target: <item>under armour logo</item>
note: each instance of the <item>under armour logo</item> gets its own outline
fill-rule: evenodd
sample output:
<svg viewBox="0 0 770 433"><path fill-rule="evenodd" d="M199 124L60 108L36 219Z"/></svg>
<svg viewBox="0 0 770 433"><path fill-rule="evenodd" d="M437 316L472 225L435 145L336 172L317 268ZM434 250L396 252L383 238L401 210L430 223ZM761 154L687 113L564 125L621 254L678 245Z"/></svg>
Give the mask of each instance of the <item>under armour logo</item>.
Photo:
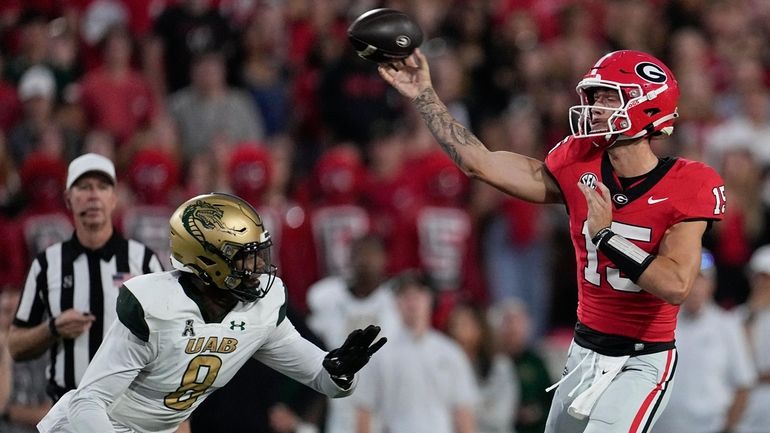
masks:
<svg viewBox="0 0 770 433"><path fill-rule="evenodd" d="M243 321L242 320L240 324L236 324L236 323L234 320L230 322L230 329L233 330L237 327L239 327L241 331L245 330L245 322Z"/></svg>
<svg viewBox="0 0 770 433"><path fill-rule="evenodd" d="M73 276L71 275L65 275L62 280L62 287L68 289L73 287Z"/></svg>
<svg viewBox="0 0 770 433"><path fill-rule="evenodd" d="M193 320L189 319L190 320L186 320L185 327L182 336L195 336L195 333L193 327Z"/></svg>

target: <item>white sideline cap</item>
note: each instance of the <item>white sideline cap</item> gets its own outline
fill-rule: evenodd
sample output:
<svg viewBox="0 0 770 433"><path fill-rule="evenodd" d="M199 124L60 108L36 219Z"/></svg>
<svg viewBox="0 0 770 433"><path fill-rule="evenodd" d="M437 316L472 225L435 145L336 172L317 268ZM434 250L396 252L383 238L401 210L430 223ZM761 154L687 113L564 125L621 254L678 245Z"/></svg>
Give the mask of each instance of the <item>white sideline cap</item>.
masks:
<svg viewBox="0 0 770 433"><path fill-rule="evenodd" d="M107 176L114 185L116 181L115 167L111 160L101 155L93 153L88 153L75 158L69 165L66 184L66 188L70 189L73 184L83 175L89 172L98 172Z"/></svg>
<svg viewBox="0 0 770 433"><path fill-rule="evenodd" d="M749 268L752 273L759 273L770 274L770 245L764 245L756 250L753 254L750 260L749 264Z"/></svg>
<svg viewBox="0 0 770 433"><path fill-rule="evenodd" d="M56 86L55 79L51 71L47 68L43 66L31 66L21 77L18 89L19 97L23 102L35 97L44 97L49 99L53 97L56 90Z"/></svg>

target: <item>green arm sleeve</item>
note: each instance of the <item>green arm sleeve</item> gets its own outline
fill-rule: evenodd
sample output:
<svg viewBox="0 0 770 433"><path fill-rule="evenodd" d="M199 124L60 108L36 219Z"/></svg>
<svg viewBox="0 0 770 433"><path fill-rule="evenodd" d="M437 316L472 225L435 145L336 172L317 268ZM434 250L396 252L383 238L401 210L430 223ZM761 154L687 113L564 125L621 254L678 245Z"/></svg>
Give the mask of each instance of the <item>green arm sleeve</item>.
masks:
<svg viewBox="0 0 770 433"><path fill-rule="evenodd" d="M132 292L123 285L120 288L116 306L118 318L122 324L128 328L135 336L145 342L149 341L149 328L145 320L143 308Z"/></svg>
<svg viewBox="0 0 770 433"><path fill-rule="evenodd" d="M280 325L283 320L285 319L287 311L288 297L288 290L284 285L284 302L280 308L279 310L279 314L276 326Z"/></svg>

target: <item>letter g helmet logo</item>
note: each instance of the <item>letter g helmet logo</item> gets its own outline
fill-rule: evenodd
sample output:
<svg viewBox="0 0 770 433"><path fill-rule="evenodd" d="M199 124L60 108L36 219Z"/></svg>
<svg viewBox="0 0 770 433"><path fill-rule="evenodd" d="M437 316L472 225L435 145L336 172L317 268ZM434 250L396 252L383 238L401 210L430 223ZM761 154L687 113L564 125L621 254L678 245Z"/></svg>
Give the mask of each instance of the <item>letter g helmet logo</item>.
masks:
<svg viewBox="0 0 770 433"><path fill-rule="evenodd" d="M667 81L667 76L665 72L657 65L653 63L649 62L641 62L635 66L635 71L638 76L647 81L652 83L661 84Z"/></svg>

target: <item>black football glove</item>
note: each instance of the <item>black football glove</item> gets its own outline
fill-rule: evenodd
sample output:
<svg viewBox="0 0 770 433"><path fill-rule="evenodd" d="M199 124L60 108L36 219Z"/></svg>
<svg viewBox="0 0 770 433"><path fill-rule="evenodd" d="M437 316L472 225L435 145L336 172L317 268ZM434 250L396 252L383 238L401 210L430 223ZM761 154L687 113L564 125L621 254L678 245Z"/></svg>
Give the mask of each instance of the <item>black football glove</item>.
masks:
<svg viewBox="0 0 770 433"><path fill-rule="evenodd" d="M365 366L368 362L371 356L387 342L387 338L384 337L375 342L374 341L380 331L380 326L369 325L365 330L357 329L351 332L342 346L329 352L324 359L323 366L328 372L337 385L344 389L348 389L352 382L355 373Z"/></svg>

